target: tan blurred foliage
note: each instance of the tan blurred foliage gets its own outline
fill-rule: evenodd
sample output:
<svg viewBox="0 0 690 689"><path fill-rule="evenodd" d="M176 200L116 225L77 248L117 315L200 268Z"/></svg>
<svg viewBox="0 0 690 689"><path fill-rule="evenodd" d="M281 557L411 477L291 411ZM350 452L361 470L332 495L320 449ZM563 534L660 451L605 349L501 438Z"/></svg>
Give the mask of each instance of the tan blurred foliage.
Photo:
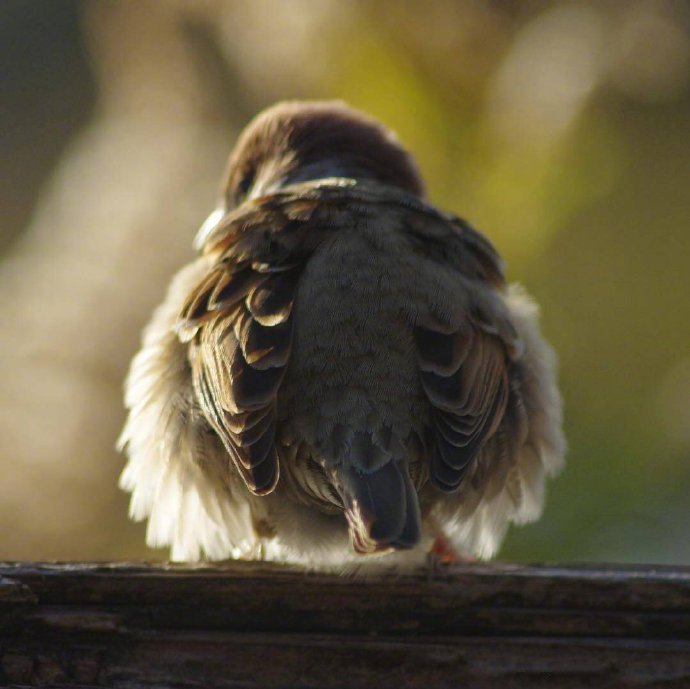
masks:
<svg viewBox="0 0 690 689"><path fill-rule="evenodd" d="M508 260L510 278L524 280L543 304L545 329L560 352L571 449L568 468L551 493L544 521L513 536L504 555L518 558L688 561L690 557L687 529L690 518L690 399L688 395L690 259L690 16L687 3L668 1L495 2L437 0L420 3L238 0L126 0L81 4L81 28L98 94L91 118L70 141L34 207L31 221L0 260L0 430L3 476L0 486L0 558L162 557L143 548L143 530L126 522L126 498L115 488L122 461L113 448L122 421L121 384L141 330L172 272L190 257L193 233L214 205L218 179L236 132L254 112L280 98L340 97L388 122L420 159L433 200L457 212L488 233Z"/></svg>

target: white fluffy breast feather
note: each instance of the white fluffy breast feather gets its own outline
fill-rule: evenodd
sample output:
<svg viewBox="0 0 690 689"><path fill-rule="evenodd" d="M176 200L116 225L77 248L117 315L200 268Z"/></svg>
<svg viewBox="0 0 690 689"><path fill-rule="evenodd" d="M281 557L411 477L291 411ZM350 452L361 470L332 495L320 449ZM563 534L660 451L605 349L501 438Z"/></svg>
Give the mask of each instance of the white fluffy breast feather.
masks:
<svg viewBox="0 0 690 689"><path fill-rule="evenodd" d="M238 557L255 551L257 544L251 518L248 493L241 484L234 491L222 481L213 480L213 473L204 469L204 460L217 452L217 440L209 431L194 402L186 351L173 329L184 299L208 268L207 260L202 258L180 271L172 282L165 300L155 313L144 333L143 346L133 360L125 386L125 402L130 413L118 443L120 449L126 449L129 458L120 478L120 487L131 492L130 517L138 521L148 518L147 544L152 547L170 546L172 560L197 561L203 554L212 559Z"/></svg>

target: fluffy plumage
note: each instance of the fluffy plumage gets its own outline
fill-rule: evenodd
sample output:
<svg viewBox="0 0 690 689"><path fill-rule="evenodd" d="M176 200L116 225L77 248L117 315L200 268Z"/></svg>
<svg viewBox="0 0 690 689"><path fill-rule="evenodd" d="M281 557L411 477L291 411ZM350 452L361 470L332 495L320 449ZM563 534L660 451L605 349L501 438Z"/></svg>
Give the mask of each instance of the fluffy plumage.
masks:
<svg viewBox="0 0 690 689"><path fill-rule="evenodd" d="M441 212L422 199L423 187L414 163L388 129L339 103L289 103L276 106L257 117L240 138L228 167L222 205L201 228L197 241L202 256L179 273L145 333L143 347L134 360L125 388L129 416L120 441L130 456L120 484L132 493L131 517L149 520L147 539L152 546L171 545L173 559L263 557L324 567L337 566L377 553L412 560L422 557L440 528L458 551L487 558L495 552L509 523L536 520L542 508L545 478L561 468L564 448L553 352L539 335L536 308L519 288L505 286L500 259L489 242L461 219Z"/></svg>

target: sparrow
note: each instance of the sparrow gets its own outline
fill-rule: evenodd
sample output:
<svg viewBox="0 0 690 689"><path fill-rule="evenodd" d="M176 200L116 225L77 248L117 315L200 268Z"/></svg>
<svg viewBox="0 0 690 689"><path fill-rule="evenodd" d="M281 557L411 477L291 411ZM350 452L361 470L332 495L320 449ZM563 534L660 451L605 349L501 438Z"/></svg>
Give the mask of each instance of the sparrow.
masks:
<svg viewBox="0 0 690 689"><path fill-rule="evenodd" d="M146 329L124 386L128 417L118 445L129 456L119 484L131 494L130 517L147 521L147 544L170 547L172 560L262 558L326 569L380 559L417 562L441 544L456 555L487 558L495 554L509 524L534 521L543 509L545 479L561 469L565 446L554 352L540 335L537 308L520 286L506 284L502 261L489 240L457 216L441 211L427 201L417 164L388 128L341 102L282 102L260 113L242 132L230 157L218 207L202 225L194 242L199 256L177 274Z"/></svg>

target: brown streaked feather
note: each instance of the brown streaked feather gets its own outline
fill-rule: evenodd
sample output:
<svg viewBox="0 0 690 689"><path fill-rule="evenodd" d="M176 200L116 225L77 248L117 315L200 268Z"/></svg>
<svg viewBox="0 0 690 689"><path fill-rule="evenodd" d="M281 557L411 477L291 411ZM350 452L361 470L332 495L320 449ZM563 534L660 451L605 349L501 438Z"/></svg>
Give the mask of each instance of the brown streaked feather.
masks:
<svg viewBox="0 0 690 689"><path fill-rule="evenodd" d="M219 279L223 272L217 269L210 272L204 280L199 286L190 296L182 308L181 319L189 325L196 324L200 321L210 316L208 304L209 298L215 289Z"/></svg>
<svg viewBox="0 0 690 689"><path fill-rule="evenodd" d="M209 300L215 288L218 279L221 274L218 270L214 270L209 273L195 290L189 296L182 307L180 317L176 325L176 331L179 338L182 342L188 342L197 334L199 327L205 320L209 320L213 315L209 308Z"/></svg>
<svg viewBox="0 0 690 689"><path fill-rule="evenodd" d="M282 368L287 364L290 352L292 326L291 322L283 322L269 328L260 324L255 320L248 320L248 326L241 332L240 345L245 359L255 369L264 370L270 368Z"/></svg>
<svg viewBox="0 0 690 689"><path fill-rule="evenodd" d="M505 412L509 389L506 362L507 345L496 337L475 326L468 318L455 332L447 334L445 326L435 329L429 325L415 327L415 334L422 385L433 408L431 436L432 448L430 463L430 478L439 489L450 492L457 489L471 464L479 454L484 444L495 432Z"/></svg>
<svg viewBox="0 0 690 689"><path fill-rule="evenodd" d="M228 431L234 435L248 434L258 425L260 429L266 428L261 422L264 422L267 416L270 417L272 413L272 407L265 407L258 410L229 415L226 420L226 426Z"/></svg>
<svg viewBox="0 0 690 689"><path fill-rule="evenodd" d="M211 311L219 311L226 310L244 298L254 289L261 285L268 278L252 270L247 266L236 269L223 270L208 301L207 308Z"/></svg>
<svg viewBox="0 0 690 689"><path fill-rule="evenodd" d="M278 455L275 446L276 424L276 397L290 358L293 326L292 311L294 297L303 264L320 239L323 225L310 222L318 204L316 199L301 199L299 195L279 194L247 205L230 214L209 237L203 252L217 256L214 266L187 299L180 314L177 329L180 338L191 342L189 356L192 366L194 385L203 413L220 438L249 489L259 495L272 492L279 477Z"/></svg>
<svg viewBox="0 0 690 689"><path fill-rule="evenodd" d="M435 422L435 439L441 450L441 454L448 465L457 470L463 469L474 456L484 441L492 435L501 419L500 411L505 407L506 399L505 385L500 380L498 389L488 396L491 406L483 414L463 417L469 420L467 427L461 430L453 430L447 419L452 415L447 412L436 412L434 416Z"/></svg>
<svg viewBox="0 0 690 689"><path fill-rule="evenodd" d="M470 466L477 457L485 443L495 432L504 415L508 394L508 381L501 348L494 344L493 346L474 349L482 355L477 361L467 360L455 374L444 379L440 375L433 379L428 376L423 380L424 387L435 408L432 417L432 438L433 446L430 471L430 478L441 490L450 491L457 489ZM453 386L457 386L454 399L449 394ZM478 341L487 336L479 336ZM439 388L443 390L443 394L439 394Z"/></svg>
<svg viewBox="0 0 690 689"><path fill-rule="evenodd" d="M524 372L521 364L510 364L508 368L508 387L506 407L505 412L495 433L487 442L482 450L482 458L477 464L471 480L474 489L484 486L484 490L488 490L490 486L494 486L493 490L497 490L503 483L495 480L500 472L508 472L511 468L519 450L527 441L529 430L529 421L521 389ZM490 474L494 480L487 482Z"/></svg>
<svg viewBox="0 0 690 689"><path fill-rule="evenodd" d="M270 418L269 423L265 425L261 433L258 433L249 438L245 436L239 436L237 444L239 459L243 466L251 472L268 459L274 449L275 429L276 423L275 418Z"/></svg>
<svg viewBox="0 0 690 689"><path fill-rule="evenodd" d="M232 415L227 415L226 426L233 439L238 446L248 446L257 443L270 429L271 424L275 421L272 407L268 407L260 409L256 412L250 412L249 416L255 417L250 422L243 424L237 423L237 419L247 418L248 414ZM248 468L252 466L252 462L247 460L245 464Z"/></svg>
<svg viewBox="0 0 690 689"><path fill-rule="evenodd" d="M425 328L421 326L416 327L414 332L415 340L420 356L419 363L422 371L442 376L449 376L458 370L467 355L473 340L473 329L465 322L459 331L448 334Z"/></svg>
<svg viewBox="0 0 690 689"><path fill-rule="evenodd" d="M273 368L262 371L255 370L247 363L231 330L219 341L207 339L214 335L212 325L204 325L199 343L194 345L197 350L193 359L193 377L202 410L211 425L223 442L237 469L249 489L259 495L272 491L278 481L279 469L274 445L275 431L275 393L282 377L283 369ZM216 327L228 329L224 322L216 320Z"/></svg>
<svg viewBox="0 0 690 689"><path fill-rule="evenodd" d="M284 367L278 368L259 369L246 362L239 349L233 360L230 372L230 389L224 393L232 399L232 406L240 411L260 409L274 400L284 373Z"/></svg>
<svg viewBox="0 0 690 689"><path fill-rule="evenodd" d="M283 323L289 318L292 308L292 301L291 296L294 292L295 286L300 273L295 268L275 276L268 285L264 284L253 291L247 299L247 308L255 320L263 326L273 326Z"/></svg>
<svg viewBox="0 0 690 689"><path fill-rule="evenodd" d="M250 473L251 478L251 482L245 477L245 481L252 492L258 496L269 494L274 490L279 478L279 464L277 451L274 445L266 461L253 468Z"/></svg>
<svg viewBox="0 0 690 689"><path fill-rule="evenodd" d="M255 492L269 492L277 482L278 462L274 447L276 398L291 354L293 301L302 266L327 233L358 224L355 215L371 219L374 209L406 210L405 233L419 250L429 257L451 265L469 278L503 286L501 263L491 244L459 219L442 214L419 199L398 189L365 183L349 185L308 182L291 186L271 195L252 200L230 213L208 237L203 253L217 257L217 263L186 302L177 331L192 341L190 353L198 394L205 415L223 441L249 488ZM491 309L478 309L460 328L441 323L421 324L415 331L423 386L438 416L434 428L436 450L428 474L447 490L453 490L487 438L493 433L505 410L505 347L500 340L512 334L504 324L490 319ZM375 467L382 461L374 446L365 459Z"/></svg>

